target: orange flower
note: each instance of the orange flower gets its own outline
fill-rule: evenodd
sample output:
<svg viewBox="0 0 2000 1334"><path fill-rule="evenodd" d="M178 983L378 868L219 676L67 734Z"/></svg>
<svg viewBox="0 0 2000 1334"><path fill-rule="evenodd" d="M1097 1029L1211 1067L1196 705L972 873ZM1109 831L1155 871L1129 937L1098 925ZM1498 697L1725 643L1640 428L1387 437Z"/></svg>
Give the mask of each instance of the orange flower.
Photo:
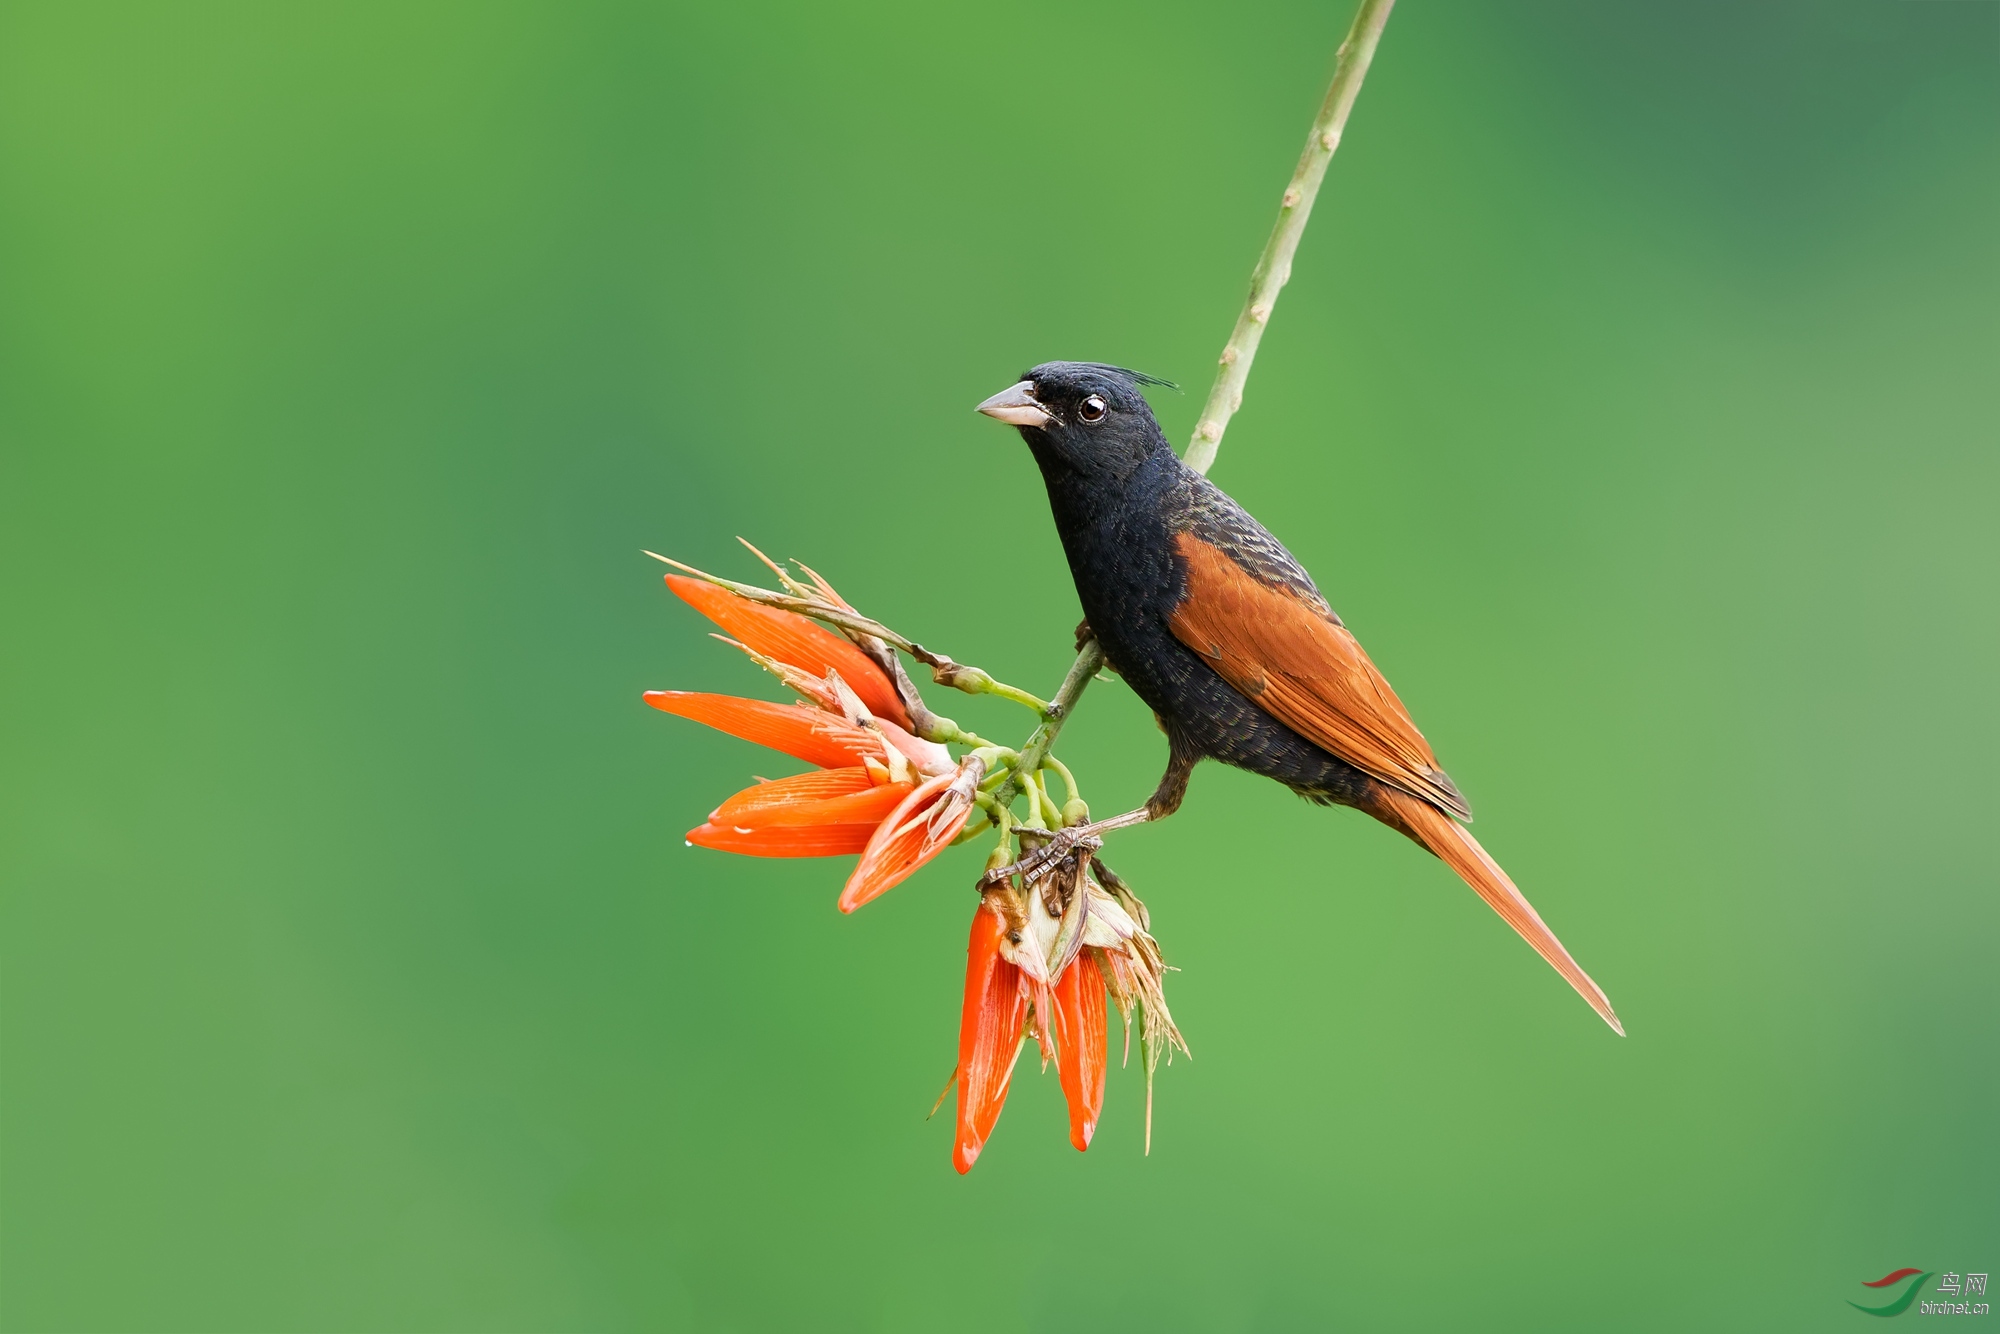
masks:
<svg viewBox="0 0 2000 1334"><path fill-rule="evenodd" d="M753 657L813 702L789 705L701 692L654 691L644 694L648 704L819 766L818 771L760 783L729 798L686 836L691 844L747 856L802 857L864 854L839 903L848 912L910 875L955 838L967 822L985 765L976 759L957 765L943 746L915 737L907 729L908 715L888 675L859 649L800 616L763 606L701 581L667 576L673 591L736 636Z"/></svg>

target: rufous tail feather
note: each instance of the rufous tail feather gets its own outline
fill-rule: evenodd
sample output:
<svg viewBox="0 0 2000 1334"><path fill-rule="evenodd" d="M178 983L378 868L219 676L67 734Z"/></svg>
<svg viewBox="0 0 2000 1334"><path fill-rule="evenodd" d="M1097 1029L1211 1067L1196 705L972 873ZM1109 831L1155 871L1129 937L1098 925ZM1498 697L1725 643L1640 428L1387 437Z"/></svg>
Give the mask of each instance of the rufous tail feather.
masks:
<svg viewBox="0 0 2000 1334"><path fill-rule="evenodd" d="M1625 1033L1606 995L1573 958L1502 869L1467 830L1427 802L1385 786L1380 789L1377 813L1430 849L1483 898L1532 947L1553 967L1621 1037Z"/></svg>

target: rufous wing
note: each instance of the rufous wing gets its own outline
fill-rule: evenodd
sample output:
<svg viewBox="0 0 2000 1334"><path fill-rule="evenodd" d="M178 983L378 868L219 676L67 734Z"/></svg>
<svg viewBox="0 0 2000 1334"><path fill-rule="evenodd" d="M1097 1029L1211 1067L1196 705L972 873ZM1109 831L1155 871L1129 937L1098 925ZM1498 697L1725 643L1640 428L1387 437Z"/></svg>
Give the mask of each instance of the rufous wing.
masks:
<svg viewBox="0 0 2000 1334"><path fill-rule="evenodd" d="M1175 541L1186 567L1187 593L1168 621L1175 638L1202 657L1224 680L1296 732L1376 779L1423 799L1460 818L1471 818L1469 809L1402 704L1349 631L1322 606L1252 576L1224 550L1184 532Z"/></svg>

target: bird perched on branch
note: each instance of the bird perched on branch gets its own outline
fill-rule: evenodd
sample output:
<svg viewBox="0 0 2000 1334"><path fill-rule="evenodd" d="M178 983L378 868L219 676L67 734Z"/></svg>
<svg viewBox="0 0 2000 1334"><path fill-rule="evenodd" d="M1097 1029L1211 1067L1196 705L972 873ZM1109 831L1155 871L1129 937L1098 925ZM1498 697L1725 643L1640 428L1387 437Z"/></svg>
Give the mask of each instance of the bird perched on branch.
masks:
<svg viewBox="0 0 2000 1334"><path fill-rule="evenodd" d="M1165 817L1181 806L1193 765L1209 757L1275 779L1312 802L1354 807L1401 832L1442 859L1550 963L1617 1032L1624 1033L1605 994L1578 965L1499 866L1460 823L1471 811L1396 695L1291 553L1237 503L1174 455L1138 386L1162 382L1108 364L1051 362L979 405L978 411L1017 427L1039 465L1085 616L1109 664L1155 712L1169 742L1168 769L1144 808L1068 831L1018 865L1029 879L1050 872L1071 849L1110 830Z"/></svg>

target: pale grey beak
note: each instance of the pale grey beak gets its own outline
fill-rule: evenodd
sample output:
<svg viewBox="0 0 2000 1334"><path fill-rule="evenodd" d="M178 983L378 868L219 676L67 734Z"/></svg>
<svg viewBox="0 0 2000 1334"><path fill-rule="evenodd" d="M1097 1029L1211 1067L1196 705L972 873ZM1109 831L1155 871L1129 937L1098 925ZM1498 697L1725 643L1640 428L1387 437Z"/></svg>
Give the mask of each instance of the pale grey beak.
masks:
<svg viewBox="0 0 2000 1334"><path fill-rule="evenodd" d="M1051 414L1033 399L1033 381L1024 380L989 398L977 406L977 411L1003 422L1018 426L1042 427L1051 420Z"/></svg>

